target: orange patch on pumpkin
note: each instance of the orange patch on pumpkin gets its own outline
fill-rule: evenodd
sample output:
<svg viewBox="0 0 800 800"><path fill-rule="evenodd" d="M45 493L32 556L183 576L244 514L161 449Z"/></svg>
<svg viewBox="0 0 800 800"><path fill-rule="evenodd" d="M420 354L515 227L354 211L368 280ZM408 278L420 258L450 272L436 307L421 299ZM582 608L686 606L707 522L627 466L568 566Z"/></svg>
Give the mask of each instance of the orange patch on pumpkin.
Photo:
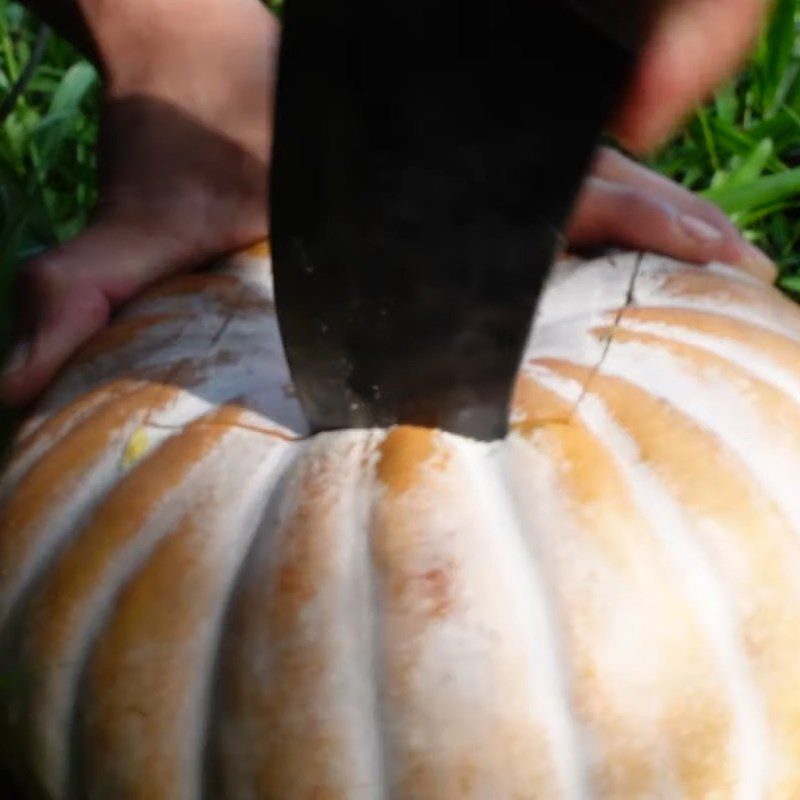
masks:
<svg viewBox="0 0 800 800"><path fill-rule="evenodd" d="M394 494L402 494L412 489L420 480L426 468L443 469L447 466L448 456L439 439L441 435L437 430L407 426L400 426L390 430L380 448L380 456L377 466L377 478Z"/></svg>
<svg viewBox="0 0 800 800"><path fill-rule="evenodd" d="M255 244L243 251L241 255L250 258L271 258L271 245L269 240L265 239Z"/></svg>

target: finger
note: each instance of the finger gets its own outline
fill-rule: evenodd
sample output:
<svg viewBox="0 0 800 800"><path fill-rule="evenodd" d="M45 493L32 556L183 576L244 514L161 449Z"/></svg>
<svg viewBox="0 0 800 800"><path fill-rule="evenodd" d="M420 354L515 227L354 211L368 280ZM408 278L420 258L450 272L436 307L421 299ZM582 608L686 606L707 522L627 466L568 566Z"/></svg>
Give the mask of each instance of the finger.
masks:
<svg viewBox="0 0 800 800"><path fill-rule="evenodd" d="M26 322L0 376L0 401L10 405L22 405L37 396L80 345L107 322L112 307L126 300L140 288L144 279L152 280L181 265L182 243L147 227L109 218L99 220L74 240L53 250L23 267L19 284L18 305Z"/></svg>
<svg viewBox="0 0 800 800"><path fill-rule="evenodd" d="M609 148L600 148L593 166L592 175L610 182L629 187L669 205L684 215L697 218L720 230L728 246L727 261L771 283L776 280L778 271L773 261L764 253L746 240L724 212L716 206L674 182Z"/></svg>
<svg viewBox="0 0 800 800"><path fill-rule="evenodd" d="M29 330L22 332L11 352L0 378L0 400L9 405L21 405L36 397L73 352L108 320L110 305L106 297L94 287L73 284L56 269L50 269L49 263L41 262L28 266L34 276L25 281L37 288L30 297L26 291L24 300L30 312Z"/></svg>
<svg viewBox="0 0 800 800"><path fill-rule="evenodd" d="M740 266L744 270L762 279L767 279L765 272L740 263L742 243L738 233L715 226L704 219L685 212L661 198L599 178L591 178L585 186L567 229L567 235L571 249L581 249L612 246L655 252L681 260L700 264L718 261Z"/></svg>
<svg viewBox="0 0 800 800"><path fill-rule="evenodd" d="M648 150L663 141L691 108L702 101L719 82L733 72L754 40L761 23L766 5L765 0L674 0L666 6L657 30L645 50L627 98L614 125L615 132L626 147L636 152Z"/></svg>

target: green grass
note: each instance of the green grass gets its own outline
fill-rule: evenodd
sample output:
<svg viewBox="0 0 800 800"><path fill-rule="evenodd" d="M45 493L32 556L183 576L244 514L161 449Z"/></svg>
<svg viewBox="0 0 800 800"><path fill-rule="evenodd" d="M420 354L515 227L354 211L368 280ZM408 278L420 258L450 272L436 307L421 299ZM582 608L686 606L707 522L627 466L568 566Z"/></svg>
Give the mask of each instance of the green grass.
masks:
<svg viewBox="0 0 800 800"><path fill-rule="evenodd" d="M781 287L800 298L800 30L797 25L800 0L776 0L771 21L751 59L736 81L721 90L711 102L691 119L684 132L653 159L653 167L707 197L728 212L749 238L764 248L781 267Z"/></svg>
<svg viewBox="0 0 800 800"><path fill-rule="evenodd" d="M797 29L800 0L775 0L772 22L742 75L690 120L683 133L651 161L656 168L720 204L747 233L748 237L765 248L782 267L781 286L800 297L800 36ZM10 113L0 120L0 308L7 307L8 286L15 267L23 259L73 235L84 225L95 196L93 144L97 134L99 81L95 70L62 40L52 34L45 40L43 57ZM4 97L19 78L43 34L41 23L11 0L0 0L0 98ZM8 323L9 313L0 313L0 340Z"/></svg>
<svg viewBox="0 0 800 800"><path fill-rule="evenodd" d="M14 106L0 122L0 310L0 341L6 341L11 322L8 303L9 287L15 267L24 259L73 235L83 227L95 198L94 148L97 132L99 81L94 67L82 60L70 45L52 34L17 4L0 0L0 99L7 98L38 45L44 48L41 61Z"/></svg>

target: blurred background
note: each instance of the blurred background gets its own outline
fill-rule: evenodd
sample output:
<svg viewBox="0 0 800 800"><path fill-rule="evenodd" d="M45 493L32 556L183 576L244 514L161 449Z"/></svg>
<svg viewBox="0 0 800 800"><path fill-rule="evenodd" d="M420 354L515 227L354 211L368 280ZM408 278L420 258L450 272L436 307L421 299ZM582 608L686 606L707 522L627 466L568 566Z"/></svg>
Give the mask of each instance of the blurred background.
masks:
<svg viewBox="0 0 800 800"><path fill-rule="evenodd" d="M8 338L9 292L15 267L23 260L58 241L69 238L83 226L95 198L93 145L97 134L98 106L98 77L96 71L69 46L13 1L0 0L0 344ZM781 265L780 286L800 300L800 32L798 16L800 0L773 0L770 24L742 74L691 119L683 132L651 160L654 167L719 204L750 237Z"/></svg>

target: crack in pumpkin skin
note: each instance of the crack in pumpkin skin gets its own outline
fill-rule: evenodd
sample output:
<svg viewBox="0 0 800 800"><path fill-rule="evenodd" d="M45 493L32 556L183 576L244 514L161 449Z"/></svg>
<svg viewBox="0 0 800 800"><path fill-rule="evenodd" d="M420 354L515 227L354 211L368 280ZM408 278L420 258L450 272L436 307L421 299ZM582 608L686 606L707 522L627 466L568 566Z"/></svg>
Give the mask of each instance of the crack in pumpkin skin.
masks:
<svg viewBox="0 0 800 800"><path fill-rule="evenodd" d="M246 284L240 279L231 275L218 275L190 274L170 280L147 291L142 298L143 303L182 297L196 297L208 305L210 310L223 315L239 315L269 313L274 312L274 304L269 297Z"/></svg>
<svg viewBox="0 0 800 800"><path fill-rule="evenodd" d="M639 253L633 270L631 274L629 284L624 303L613 314L613 322L599 334L603 348L599 359L585 379L582 388L581 394L576 401L569 416L575 416L583 400L591 390L591 385L595 377L600 374L613 346L615 336L629 309L635 305L635 296L636 284L644 262L645 254Z"/></svg>

